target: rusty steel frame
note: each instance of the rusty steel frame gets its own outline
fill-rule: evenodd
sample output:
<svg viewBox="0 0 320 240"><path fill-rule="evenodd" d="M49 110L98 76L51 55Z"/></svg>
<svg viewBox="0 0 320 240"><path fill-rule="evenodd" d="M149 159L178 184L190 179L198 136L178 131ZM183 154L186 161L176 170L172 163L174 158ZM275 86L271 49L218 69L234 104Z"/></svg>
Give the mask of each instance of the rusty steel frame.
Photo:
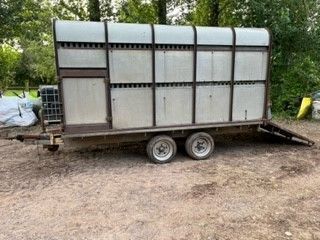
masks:
<svg viewBox="0 0 320 240"><path fill-rule="evenodd" d="M151 24L152 42L152 111L153 117L152 122L153 120L153 126L156 126L156 78L155 61L155 53L156 49L155 44L155 35L154 26L155 25Z"/></svg>
<svg viewBox="0 0 320 240"><path fill-rule="evenodd" d="M197 30L195 26L192 26L194 33L194 38L193 55L193 76L192 93L192 123L195 124L196 122L196 96L197 78Z"/></svg>
<svg viewBox="0 0 320 240"><path fill-rule="evenodd" d="M315 142L303 136L288 129L285 129L283 128L279 125L269 121L265 124L259 125L259 130L261 130L270 134L277 136L279 136L291 141L294 141L305 144L309 146L311 146L315 144Z"/></svg>
<svg viewBox="0 0 320 240"><path fill-rule="evenodd" d="M108 75L106 69L93 68L89 69L77 68L60 68L60 77L63 78L79 78L83 77L88 78L104 78Z"/></svg>
<svg viewBox="0 0 320 240"><path fill-rule="evenodd" d="M59 98L61 102L61 108L62 112L61 119L62 117L61 130L63 131L66 124L65 113L64 97L63 90L63 83L62 78L60 74L59 62L58 53L58 47L56 37L56 19L53 19L53 33L54 47L55 61L56 67L56 71L58 86L58 90ZM44 120L42 117L42 121Z"/></svg>
<svg viewBox="0 0 320 240"><path fill-rule="evenodd" d="M140 133L148 133L152 132L154 133L158 132L179 131L207 129L213 128L217 129L225 127L231 127L257 125L263 124L263 120L251 120L249 121L225 122L220 122L204 124L192 124L180 125L162 126L152 127L138 128L120 129L102 130L103 125L102 124L89 124L69 125L69 132L64 133L63 137L66 138L78 137L95 136L108 136L125 134ZM100 130L98 130L99 126L100 125ZM86 129L89 132L85 132Z"/></svg>
<svg viewBox="0 0 320 240"><path fill-rule="evenodd" d="M185 45L169 44L158 44L154 43L155 50L164 51L192 51L194 45L188 45L190 44ZM148 51L152 50L152 44L135 44L137 45L144 45L141 47L134 46L128 47L114 47L114 45L126 45L122 43L116 44L118 43L114 43L110 44L109 42L109 47L108 45L109 50L131 50ZM197 47L198 51L232 51L232 46L224 45L204 45L198 44ZM236 46L236 51L239 52L243 51L248 52L268 52L268 47L266 46L243 46L240 45ZM105 50L106 48L104 43L104 46L99 48L93 47L82 47L76 46L72 47L68 46L63 46L60 48L66 49L81 50L79 49L94 50ZM187 47L188 48L183 48L183 47Z"/></svg>
<svg viewBox="0 0 320 240"><path fill-rule="evenodd" d="M108 129L112 129L112 115L111 96L111 90L110 83L111 85L110 73L109 54L109 46L108 27L108 23L106 22L104 22L105 32L105 40L106 50L105 48L106 54L106 69L105 82L106 100L106 104L107 108L106 110L107 114L106 119L107 123L107 127Z"/></svg>
<svg viewBox="0 0 320 240"><path fill-rule="evenodd" d="M233 39L232 42L232 54L231 71L230 89L230 93L229 114L229 121L232 122L233 120L233 108L234 90L234 86L235 68L235 63L236 45L236 33L234 28L233 27L231 28L232 32Z"/></svg>
<svg viewBox="0 0 320 240"><path fill-rule="evenodd" d="M268 121L268 108L270 95L269 90L270 92L271 73L272 57L272 39L273 39L271 31L267 28L266 29L269 34L269 43L268 56L268 60L267 73L265 87L265 96L264 101L265 99L264 106L264 114L263 118L265 122Z"/></svg>
<svg viewBox="0 0 320 240"><path fill-rule="evenodd" d="M150 139L159 132L131 132L129 133L123 133L115 135L86 135L83 137L78 134L79 137L75 137L68 135L63 136L63 140L65 144L69 144L73 145L75 144L78 146L87 146L100 144L104 144L137 142L141 142L146 141ZM256 132L259 126L260 125L236 125L238 126L219 127L215 128L201 129L207 132L213 136L217 136L227 134L236 134L241 133ZM184 138L188 136L196 131L196 129L187 129L182 130L181 129L177 130L173 130L163 131L162 133L170 136L174 138Z"/></svg>

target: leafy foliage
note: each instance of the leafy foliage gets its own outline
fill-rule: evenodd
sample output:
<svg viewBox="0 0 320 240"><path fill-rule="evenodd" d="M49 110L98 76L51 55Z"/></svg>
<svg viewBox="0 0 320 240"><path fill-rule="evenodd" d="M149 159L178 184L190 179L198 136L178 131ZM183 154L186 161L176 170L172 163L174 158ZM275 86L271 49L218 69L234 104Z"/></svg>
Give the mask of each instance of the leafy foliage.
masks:
<svg viewBox="0 0 320 240"><path fill-rule="evenodd" d="M139 23L156 23L157 21L156 15L156 11L154 7L151 3L147 3L141 0L130 0L126 1L122 1L121 4L121 8L119 9L118 16L118 22Z"/></svg>
<svg viewBox="0 0 320 240"><path fill-rule="evenodd" d="M220 11L219 4L220 4L219 0L200 0L197 2L197 6L193 14L193 22L195 25L206 26L218 26L219 24L219 17Z"/></svg>
<svg viewBox="0 0 320 240"><path fill-rule="evenodd" d="M219 0L219 10L213 7L212 1L206 0L197 1L197 7L193 14L193 22L202 25L210 25L210 17L214 12L218 18L219 26L252 27L266 27L270 29L273 34L273 56L271 94L273 105L273 109L277 112L285 112L290 115L295 115L299 105L299 101L302 97L320 89L320 73L318 69L320 62L319 20L320 1L308 0L301 1L299 5L296 0Z"/></svg>
<svg viewBox="0 0 320 240"><path fill-rule="evenodd" d="M20 28L19 24L21 20L21 15L19 14L23 9L23 0L6 0L4 1L0 1L0 27L1 25L0 34L0 44L4 42L6 39L10 39L13 36L15 36L16 32L20 30Z"/></svg>
<svg viewBox="0 0 320 240"><path fill-rule="evenodd" d="M300 104L301 99L305 96L309 96L315 91L320 89L320 70L318 65L308 56L296 56L290 66L284 67L285 71L280 67L275 66L274 68L274 75L272 89L271 95L274 103L274 110L279 113L284 112L292 116L296 115L297 110ZM276 73L280 74L277 76L275 75Z"/></svg>
<svg viewBox="0 0 320 240"><path fill-rule="evenodd" d="M0 4L0 41L1 47L0 66L1 88L13 84L23 85L27 80L32 85L43 83L51 83L55 82L54 57L52 42L51 19L101 20L141 23L186 24L209 26L260 27L268 27L273 34L273 46L271 95L274 110L292 115L297 111L298 100L302 97L320 89L320 32L320 0L196 0L83 0L2 0Z"/></svg>
<svg viewBox="0 0 320 240"><path fill-rule="evenodd" d="M5 44L0 47L0 89L5 89L8 85L13 83L14 82L15 70L19 61L20 55L20 53L18 52L13 48Z"/></svg>
<svg viewBox="0 0 320 240"><path fill-rule="evenodd" d="M55 79L55 70L54 57L53 44L51 36L46 36L41 42L33 41L29 42L27 47L23 53L24 63L29 75L29 81L31 85L44 84L54 83ZM23 82L23 79L20 79L20 82Z"/></svg>

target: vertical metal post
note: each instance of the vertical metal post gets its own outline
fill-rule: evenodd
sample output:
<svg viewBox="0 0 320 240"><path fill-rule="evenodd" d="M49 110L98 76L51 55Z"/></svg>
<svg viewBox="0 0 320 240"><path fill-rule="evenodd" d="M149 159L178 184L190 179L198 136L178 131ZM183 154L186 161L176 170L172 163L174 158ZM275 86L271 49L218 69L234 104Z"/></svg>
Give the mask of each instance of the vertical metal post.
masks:
<svg viewBox="0 0 320 240"><path fill-rule="evenodd" d="M154 26L155 25L151 24L152 42L152 102L153 122L153 126L156 126L156 84L155 67L155 35Z"/></svg>
<svg viewBox="0 0 320 240"><path fill-rule="evenodd" d="M266 122L268 119L268 109L270 93L270 88L271 74L272 56L272 35L271 31L267 28L265 29L268 31L269 37L268 55L268 60L267 73L265 85L265 93L264 110L264 115L263 117Z"/></svg>
<svg viewBox="0 0 320 240"><path fill-rule="evenodd" d="M54 48L55 58L56 70L56 74L58 85L58 91L59 97L61 104L61 109L62 113L61 118L62 121L61 128L63 132L66 125L65 110L64 100L63 89L63 80L60 74L59 60L58 55L58 46L56 36L56 19L53 19L53 34ZM44 120L44 118L41 119Z"/></svg>
<svg viewBox="0 0 320 240"><path fill-rule="evenodd" d="M234 87L235 69L235 63L236 45L236 33L234 28L233 27L231 28L232 32L233 39L232 46L232 54L231 71L230 89L230 96L229 113L229 120L230 122L233 121L233 107L234 91Z"/></svg>
<svg viewBox="0 0 320 240"><path fill-rule="evenodd" d="M196 121L196 88L197 70L197 31L195 26L191 26L193 27L194 34L194 38L193 55L193 77L192 94L192 123L194 124Z"/></svg>
<svg viewBox="0 0 320 240"><path fill-rule="evenodd" d="M57 78L59 78L60 74L59 64L58 53L57 45L56 34L56 19L53 19L53 36L54 44L55 56L56 72Z"/></svg>
<svg viewBox="0 0 320 240"><path fill-rule="evenodd" d="M107 127L108 129L112 129L112 115L111 96L111 88L110 83L111 85L110 77L110 73L109 54L109 49L108 30L108 23L106 22L104 22L105 30L105 40L106 58L106 67L105 82L106 96L107 114L106 118L107 122Z"/></svg>

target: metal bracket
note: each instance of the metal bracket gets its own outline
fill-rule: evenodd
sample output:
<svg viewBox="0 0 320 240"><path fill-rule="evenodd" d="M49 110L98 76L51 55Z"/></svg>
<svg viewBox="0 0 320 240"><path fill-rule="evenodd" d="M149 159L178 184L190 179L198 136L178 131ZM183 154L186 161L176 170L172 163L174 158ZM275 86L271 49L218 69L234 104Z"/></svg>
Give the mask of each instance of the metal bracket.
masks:
<svg viewBox="0 0 320 240"><path fill-rule="evenodd" d="M110 84L111 82L109 77L106 77L104 80L106 84Z"/></svg>

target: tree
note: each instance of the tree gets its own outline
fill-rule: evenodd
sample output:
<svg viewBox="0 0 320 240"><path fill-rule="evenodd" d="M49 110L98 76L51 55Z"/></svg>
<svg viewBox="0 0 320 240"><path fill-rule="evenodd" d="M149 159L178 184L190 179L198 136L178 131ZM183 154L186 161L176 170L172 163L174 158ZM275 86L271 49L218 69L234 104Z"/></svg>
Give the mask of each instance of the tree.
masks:
<svg viewBox="0 0 320 240"><path fill-rule="evenodd" d="M167 4L166 0L157 0L156 3L157 9L158 23L161 24L167 24Z"/></svg>
<svg viewBox="0 0 320 240"><path fill-rule="evenodd" d="M53 7L54 13L58 18L77 20L88 20L92 21L111 20L115 20L113 11L113 7L110 0L71 0L60 0L56 2Z"/></svg>
<svg viewBox="0 0 320 240"><path fill-rule="evenodd" d="M7 0L5 1L0 1L0 24L1 28L0 33L0 44L16 35L17 33L20 29L19 24L21 21L21 17L20 13L23 9L24 5L24 1L22 0Z"/></svg>
<svg viewBox="0 0 320 240"><path fill-rule="evenodd" d="M117 14L114 19L116 19L121 22L151 23L164 24L175 24L179 23L184 24L189 21L185 19L188 15L190 8L194 5L192 0L171 0L167 1L163 0L153 0L149 1L141 0L121 0L119 8Z"/></svg>
<svg viewBox="0 0 320 240"><path fill-rule="evenodd" d="M190 25L192 21L192 17L193 9L194 9L196 5L196 1L192 0L169 0L171 1L167 1L167 23L169 24Z"/></svg>
<svg viewBox="0 0 320 240"><path fill-rule="evenodd" d="M49 0L37 1L39 0L25 0L20 2L21 6L18 6L9 0L5 2L6 6L6 10L0 9L1 13L6 12L8 19L18 19L18 21L14 21L5 26L1 27L5 29L10 27L10 28L14 29L1 40L6 44L2 44L2 49L14 51L19 53L19 57L15 62L14 71L11 66L8 61L4 64L10 65L10 74L4 82L16 83L22 85L30 81L35 84L53 82L54 80L54 74L50 74L54 69L54 63L52 43L50 47L49 47L52 37L52 27L51 20L53 16L53 6ZM43 65L46 65L45 70L39 71ZM20 12L16 10L20 8Z"/></svg>
<svg viewBox="0 0 320 240"><path fill-rule="evenodd" d="M273 34L273 56L272 75L271 94L273 105L273 111L278 112L286 111L292 115L296 114L298 105L296 103L298 99L320 88L320 76L316 66L320 64L319 51L319 17L317 13L319 12L319 1L309 0L304 0L299 4L294 0L257 0L253 1L241 0L228 0L225 4L229 5L221 13L220 21L222 25L246 27L268 27Z"/></svg>
<svg viewBox="0 0 320 240"><path fill-rule="evenodd" d="M176 24L190 24L210 26L259 27L268 27L273 34L273 54L271 94L273 103L273 110L279 112L286 108L293 115L297 109L294 103L296 99L320 88L320 32L320 0L301 0L298 5L296 0L166 0L117 0L116 2L108 0L4 0L0 2L0 49L6 44L5 51L1 49L0 64L1 83L15 83L23 85L26 80L34 84L54 82L54 62L52 42L52 18L76 20L90 20L99 21L103 20L124 22L145 23Z"/></svg>
<svg viewBox="0 0 320 240"><path fill-rule="evenodd" d="M316 66L320 66L320 35L319 24L320 0L302 0L299 5L296 0L200 0L196 2L196 7L191 14L191 22L196 25L217 26L252 27L268 27L273 34L273 54L271 94L273 105L273 110L280 112L284 110L291 115L295 115L297 108L296 101L300 98L320 88L320 73Z"/></svg>
<svg viewBox="0 0 320 240"><path fill-rule="evenodd" d="M0 47L0 90L4 90L5 89L14 82L15 72L15 70L19 61L20 55L20 53L15 49L6 44L5 44Z"/></svg>
<svg viewBox="0 0 320 240"><path fill-rule="evenodd" d="M99 21L101 20L100 5L99 0L89 0L88 3L89 20L92 21Z"/></svg>
<svg viewBox="0 0 320 240"><path fill-rule="evenodd" d="M118 15L118 22L139 23L156 23L157 21L156 16L156 12L153 4L149 3L142 2L141 0L130 0L126 1L123 1L121 7L119 8Z"/></svg>
<svg viewBox="0 0 320 240"><path fill-rule="evenodd" d="M30 76L29 79L31 85L44 84L51 84L55 83L55 68L54 59L53 42L51 34L43 37L43 41L41 45L36 41L32 41L28 43L28 47L24 50L23 55L27 61L27 68Z"/></svg>
<svg viewBox="0 0 320 240"><path fill-rule="evenodd" d="M55 3L53 7L54 15L55 15L59 18L74 20L88 20L89 18L87 9L88 5L87 1L75 0L59 0L59 1Z"/></svg>
<svg viewBox="0 0 320 240"><path fill-rule="evenodd" d="M112 2L113 1L107 0L100 0L100 8L101 18L102 20L113 21L117 21L117 15L116 11L117 9Z"/></svg>
<svg viewBox="0 0 320 240"><path fill-rule="evenodd" d="M193 22L195 25L214 26L219 26L219 17L220 15L219 0L201 0L197 2L196 9L194 12L194 17Z"/></svg>

